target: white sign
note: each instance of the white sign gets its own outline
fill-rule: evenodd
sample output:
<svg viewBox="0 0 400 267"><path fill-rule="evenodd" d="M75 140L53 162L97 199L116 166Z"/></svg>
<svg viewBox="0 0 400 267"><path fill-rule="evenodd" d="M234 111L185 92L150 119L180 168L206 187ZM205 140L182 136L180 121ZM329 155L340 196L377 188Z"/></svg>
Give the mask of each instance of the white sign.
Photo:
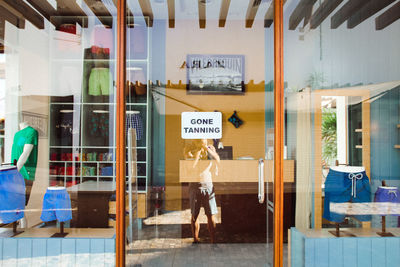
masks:
<svg viewBox="0 0 400 267"><path fill-rule="evenodd" d="M183 139L218 139L222 138L222 116L221 112L183 112L181 115L181 134Z"/></svg>

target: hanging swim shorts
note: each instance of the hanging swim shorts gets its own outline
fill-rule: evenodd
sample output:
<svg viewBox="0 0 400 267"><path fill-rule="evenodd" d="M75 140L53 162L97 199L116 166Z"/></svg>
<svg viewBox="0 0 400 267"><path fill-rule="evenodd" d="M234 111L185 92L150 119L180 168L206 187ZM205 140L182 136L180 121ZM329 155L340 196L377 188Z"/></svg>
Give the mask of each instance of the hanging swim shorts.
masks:
<svg viewBox="0 0 400 267"><path fill-rule="evenodd" d="M110 70L107 68L93 68L91 71L89 79L89 92L88 90L89 95L97 96L102 95L110 95L110 94L112 90L112 80Z"/></svg>
<svg viewBox="0 0 400 267"><path fill-rule="evenodd" d="M398 209L398 205L396 205L400 203L400 193L397 187L396 187L379 186L376 192L375 191L375 196L374 201L377 202L382 203L382 205L377 206L379 214L383 216L388 215L394 215L399 216L400 214L398 214L394 211L395 209L394 208Z"/></svg>
<svg viewBox="0 0 400 267"><path fill-rule="evenodd" d="M0 219L1 223L8 224L16 221L24 217L25 201L25 184L24 179L15 166L8 166L6 167L0 167Z"/></svg>
<svg viewBox="0 0 400 267"><path fill-rule="evenodd" d="M49 187L47 190L43 200L43 207L41 216L41 220L45 222L52 221L56 220L60 222L64 222L72 219L71 202L70 197L67 191L64 187Z"/></svg>
<svg viewBox="0 0 400 267"><path fill-rule="evenodd" d="M325 191L324 210L323 217L329 221L339 223L344 221L346 214L340 214L330 211L330 203L344 203L348 202L357 203L362 203L371 202L371 192L369 179L364 171L360 172L343 172L330 169L325 184ZM371 221L371 215L354 215L353 217L361 221Z"/></svg>

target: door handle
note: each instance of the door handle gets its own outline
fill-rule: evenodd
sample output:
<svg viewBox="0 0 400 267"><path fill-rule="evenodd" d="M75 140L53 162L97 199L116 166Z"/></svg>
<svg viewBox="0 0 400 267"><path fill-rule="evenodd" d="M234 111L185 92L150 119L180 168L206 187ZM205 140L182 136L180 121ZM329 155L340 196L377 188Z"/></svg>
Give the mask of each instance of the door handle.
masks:
<svg viewBox="0 0 400 267"><path fill-rule="evenodd" d="M264 203L265 196L264 187L264 161L263 159L259 159L258 164L258 172L259 176L258 183L258 199L260 204Z"/></svg>

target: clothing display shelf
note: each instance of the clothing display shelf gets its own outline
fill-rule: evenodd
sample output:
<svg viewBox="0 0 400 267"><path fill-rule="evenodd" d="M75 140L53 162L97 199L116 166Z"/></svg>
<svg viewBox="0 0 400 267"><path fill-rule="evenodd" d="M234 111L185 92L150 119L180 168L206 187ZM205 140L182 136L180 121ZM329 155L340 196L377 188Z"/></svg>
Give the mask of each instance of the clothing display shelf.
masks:
<svg viewBox="0 0 400 267"><path fill-rule="evenodd" d="M70 88L74 96L56 96L50 97L49 139L49 180L61 185L68 186L81 183L88 180L103 181L115 181L116 162L115 158L116 152L115 140L116 136L116 88L115 84L117 62L115 56L110 54L110 59L96 58L82 58L88 48L95 44L91 43L90 18L89 19L89 28L84 30L81 35L77 36L61 33L55 30L50 30L50 56L52 86L57 86L64 67L68 70L67 77L73 79L72 74L81 72L79 79L84 79L84 64L89 63L97 64L108 63L113 82L110 93L100 97L88 96L88 89L83 84L79 93ZM138 181L142 186L139 192L147 193L151 168L150 164L151 102L151 96L148 89L151 78L150 67L150 44L151 28L146 27L143 19L143 27L135 26L137 32L127 31L127 38L128 42L126 63L127 67L127 81L139 84L141 88L133 88L133 92L126 92L126 111L138 110L141 116L143 129L143 135L136 146L139 155L137 163L143 171L137 175ZM106 111L109 115L108 136L103 138L99 137L92 138L88 124L89 113L97 109ZM56 131L60 129L60 119L59 112L64 109L72 111L77 114L73 116L73 132L69 139ZM99 160L99 154L112 153L111 159ZM86 160L82 157L90 153L97 154L96 159ZM106 173L102 175L102 168L108 168ZM141 23L139 16L134 23ZM138 53L132 49L144 49ZM114 36L114 49L116 46L116 40ZM68 86L75 85L69 82Z"/></svg>

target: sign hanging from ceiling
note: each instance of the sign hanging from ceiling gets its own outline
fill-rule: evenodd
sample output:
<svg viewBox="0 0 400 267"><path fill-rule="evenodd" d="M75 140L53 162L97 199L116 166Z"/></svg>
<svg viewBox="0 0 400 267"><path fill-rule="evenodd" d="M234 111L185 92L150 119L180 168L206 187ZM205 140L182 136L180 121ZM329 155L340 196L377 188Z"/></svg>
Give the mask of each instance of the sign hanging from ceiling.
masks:
<svg viewBox="0 0 400 267"><path fill-rule="evenodd" d="M218 139L222 138L222 116L221 112L183 112L181 115L181 135L183 139Z"/></svg>

